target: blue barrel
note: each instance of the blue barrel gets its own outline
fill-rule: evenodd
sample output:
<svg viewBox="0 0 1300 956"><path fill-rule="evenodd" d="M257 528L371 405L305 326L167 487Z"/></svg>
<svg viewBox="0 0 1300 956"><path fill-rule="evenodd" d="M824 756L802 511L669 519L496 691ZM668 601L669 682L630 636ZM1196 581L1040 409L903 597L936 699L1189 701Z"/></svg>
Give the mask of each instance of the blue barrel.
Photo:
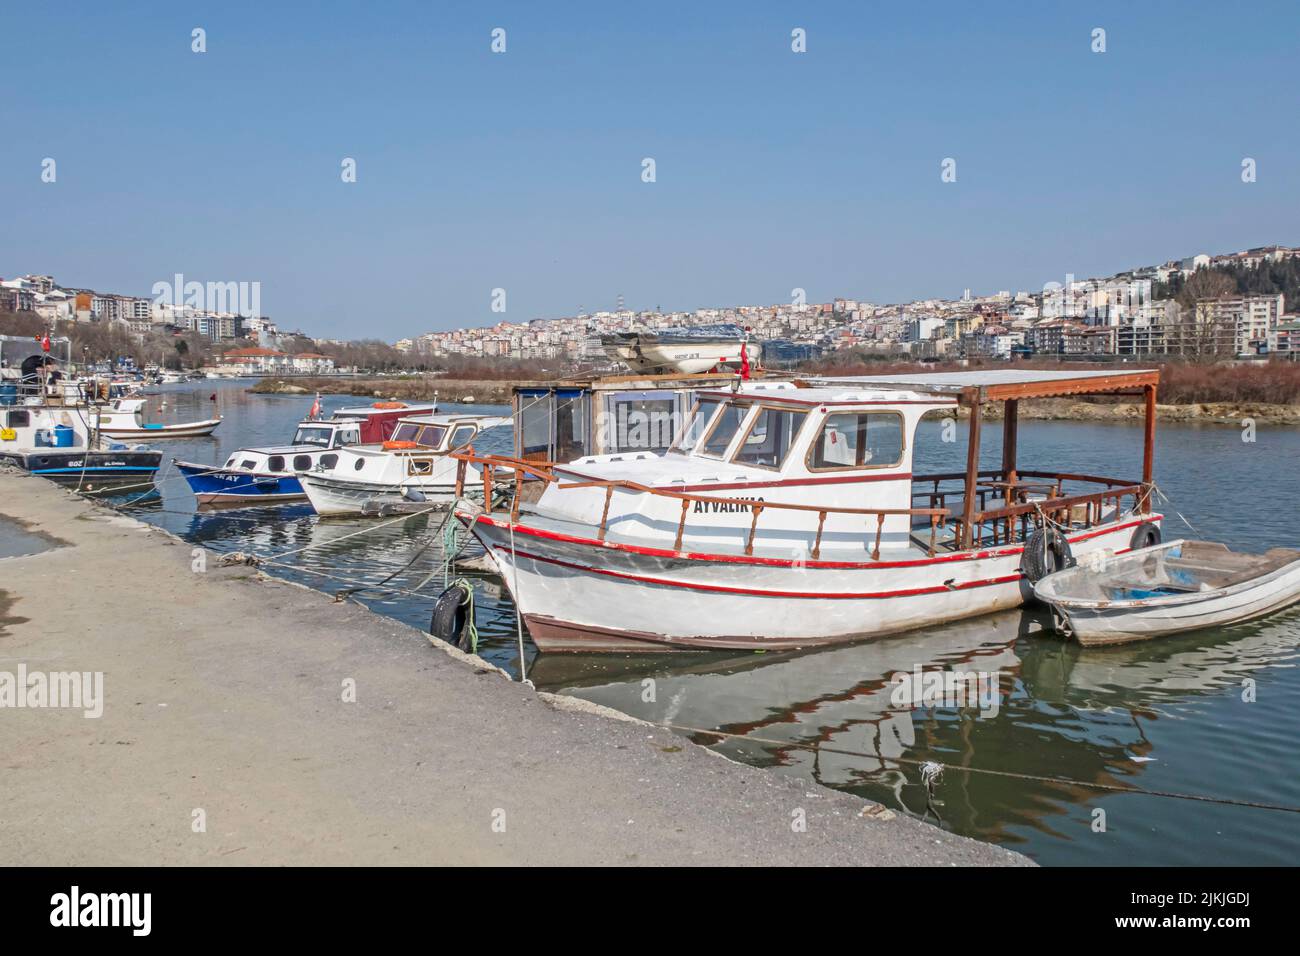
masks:
<svg viewBox="0 0 1300 956"><path fill-rule="evenodd" d="M67 448L75 446L75 433L74 429L66 425L58 424L53 429L53 447Z"/></svg>
<svg viewBox="0 0 1300 956"><path fill-rule="evenodd" d="M17 404L18 396L18 388L15 382L6 381L0 384L0 406L11 406Z"/></svg>

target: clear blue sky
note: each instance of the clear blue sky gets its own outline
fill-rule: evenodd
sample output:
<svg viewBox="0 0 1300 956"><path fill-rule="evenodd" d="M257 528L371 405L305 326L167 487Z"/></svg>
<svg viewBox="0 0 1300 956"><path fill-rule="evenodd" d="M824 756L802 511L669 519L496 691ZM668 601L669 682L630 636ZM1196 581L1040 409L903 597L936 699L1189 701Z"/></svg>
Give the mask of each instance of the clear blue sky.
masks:
<svg viewBox="0 0 1300 956"><path fill-rule="evenodd" d="M723 3L147 2L81 3L10 3L5 11L4 146L0 151L0 275L51 271L61 282L142 295L177 271L200 281L261 281L263 312L318 336L397 338L422 331L611 308L621 292L631 308L679 308L786 301L797 286L814 302L841 295L882 302L1026 288L1192 254L1300 241L1298 3L1008 3L991 13L984 4ZM342 158L357 159L358 183L340 182ZM507 289L507 314L490 312L492 288ZM806 28L808 53L790 52L792 28ZM507 53L489 51L492 28L507 29ZM1242 157L1257 160L1258 182L1241 183ZM208 53L191 53L192 28L206 29ZM939 181L944 157L957 159L957 183ZM57 160L57 183L40 182L43 158ZM656 159L657 183L641 182L642 158ZM1092 28L1106 29L1106 53L1090 51Z"/></svg>

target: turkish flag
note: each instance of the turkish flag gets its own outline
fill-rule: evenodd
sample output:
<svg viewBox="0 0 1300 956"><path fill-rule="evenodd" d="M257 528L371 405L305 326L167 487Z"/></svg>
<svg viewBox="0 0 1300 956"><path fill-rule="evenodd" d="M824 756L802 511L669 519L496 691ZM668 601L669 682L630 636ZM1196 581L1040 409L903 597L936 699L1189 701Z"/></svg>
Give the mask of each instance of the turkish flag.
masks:
<svg viewBox="0 0 1300 956"><path fill-rule="evenodd" d="M49 333L46 331L41 341L42 350L47 353L50 352L50 340Z"/></svg>

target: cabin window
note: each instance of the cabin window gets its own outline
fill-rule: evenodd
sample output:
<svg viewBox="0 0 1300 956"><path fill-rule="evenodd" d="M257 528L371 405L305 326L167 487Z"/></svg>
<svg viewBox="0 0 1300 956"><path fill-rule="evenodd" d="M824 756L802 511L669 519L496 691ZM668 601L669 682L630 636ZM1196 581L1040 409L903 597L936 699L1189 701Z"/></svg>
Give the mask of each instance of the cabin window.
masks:
<svg viewBox="0 0 1300 956"><path fill-rule="evenodd" d="M699 453L711 457L720 457L724 454L753 406L746 404L727 404L717 415L708 433L699 447Z"/></svg>
<svg viewBox="0 0 1300 956"><path fill-rule="evenodd" d="M571 461L589 454L590 411L590 396L582 389L518 389L514 395L516 455L528 461Z"/></svg>
<svg viewBox="0 0 1300 956"><path fill-rule="evenodd" d="M354 465L354 469L358 471L362 470L364 466L365 462L365 458L358 458Z"/></svg>
<svg viewBox="0 0 1300 956"><path fill-rule="evenodd" d="M671 391L647 391L643 392L619 392L605 396L606 430L613 442L605 451L612 453L630 451L641 451L660 454L668 449L680 424L678 397Z"/></svg>
<svg viewBox="0 0 1300 956"><path fill-rule="evenodd" d="M852 412L830 414L809 454L809 466L811 470L829 470L895 466L902 462L904 448L903 419L898 412Z"/></svg>
<svg viewBox="0 0 1300 956"><path fill-rule="evenodd" d="M762 407L732 460L736 463L774 469L781 467L806 417L806 411Z"/></svg>
<svg viewBox="0 0 1300 956"><path fill-rule="evenodd" d="M251 460L243 460L241 463L241 468L252 471L255 467L255 461Z"/></svg>
<svg viewBox="0 0 1300 956"><path fill-rule="evenodd" d="M285 460L283 456L271 456L268 460L267 467L269 471L276 472L280 472L284 471L285 465Z"/></svg>
<svg viewBox="0 0 1300 956"><path fill-rule="evenodd" d="M226 462L224 467L229 468L233 467L237 460L237 456L231 456Z"/></svg>
<svg viewBox="0 0 1300 956"><path fill-rule="evenodd" d="M30 411L16 409L8 411L7 427L13 428L30 427Z"/></svg>
<svg viewBox="0 0 1300 956"><path fill-rule="evenodd" d="M468 443L474 436L477 430L474 426L459 426L454 430L449 448L458 448Z"/></svg>
<svg viewBox="0 0 1300 956"><path fill-rule="evenodd" d="M354 430L341 430L335 432L333 443L334 447L341 447L351 444L355 444L359 442L359 433Z"/></svg>
<svg viewBox="0 0 1300 956"><path fill-rule="evenodd" d="M419 427L417 424L404 422L398 424L391 435L391 441L409 441L414 442L419 432Z"/></svg>
<svg viewBox="0 0 1300 956"><path fill-rule="evenodd" d="M687 454L694 450L717 409L721 403L717 400L711 399L705 399L699 401L689 414L685 423L669 450L671 452Z"/></svg>
<svg viewBox="0 0 1300 956"><path fill-rule="evenodd" d="M429 448L437 448L441 445L443 437L446 433L446 427L438 425L429 425L422 428L418 436L415 440L419 445Z"/></svg>
<svg viewBox="0 0 1300 956"><path fill-rule="evenodd" d="M433 464L432 460L425 458L413 458L408 458L408 474L418 476L431 474L433 469Z"/></svg>
<svg viewBox="0 0 1300 956"><path fill-rule="evenodd" d="M304 426L298 428L293 441L294 445L314 445L322 447L329 447L331 437L333 430L326 426Z"/></svg>
<svg viewBox="0 0 1300 956"><path fill-rule="evenodd" d="M334 454L327 454L321 456L319 463L321 468L328 469L332 469L338 464L338 455Z"/></svg>
<svg viewBox="0 0 1300 956"><path fill-rule="evenodd" d="M312 466L312 458L308 455L296 455L293 459L293 467L295 471L300 471L309 470Z"/></svg>

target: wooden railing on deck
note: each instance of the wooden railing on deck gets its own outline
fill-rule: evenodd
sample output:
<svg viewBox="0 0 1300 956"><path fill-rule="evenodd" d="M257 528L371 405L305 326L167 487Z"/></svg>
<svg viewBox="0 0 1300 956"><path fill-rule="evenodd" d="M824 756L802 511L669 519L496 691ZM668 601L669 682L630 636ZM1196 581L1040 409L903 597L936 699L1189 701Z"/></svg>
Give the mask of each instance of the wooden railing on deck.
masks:
<svg viewBox="0 0 1300 956"><path fill-rule="evenodd" d="M1137 481L1072 473L1026 470L1015 472L1015 484L1008 483L1004 472L992 470L977 473L982 482L1009 485L1003 488L977 486L978 508L973 512L969 539L973 548L981 542L986 524L991 525L991 540L994 545L1023 541L1028 535L1030 526L1037 527L1044 519L1068 527L1078 524L1086 528L1102 523L1107 503L1112 502L1118 511L1125 497L1133 496L1133 512L1148 510L1150 488ZM913 497L927 499L930 506L947 507L949 497L964 497L964 473L915 475ZM1105 489L1066 495L1063 487L1067 482L1103 485ZM961 534L963 518L959 516L952 519L959 541L968 536ZM960 488L940 488L942 482L963 482ZM989 497L1003 502L1002 506L989 508ZM915 485L931 482L932 488L916 490ZM1074 518L1078 508L1085 508L1082 518ZM1027 496L1035 491L1043 491L1036 499Z"/></svg>
<svg viewBox="0 0 1300 956"><path fill-rule="evenodd" d="M897 515L928 517L930 521L929 555L935 556L938 529L952 513L946 508L871 509L865 508L829 507L778 502L759 502L736 498L690 494L657 488L626 480L597 480L562 482L555 476L556 463L540 464L506 456L478 456L471 451L450 454L458 462L456 493L458 497L463 493L468 464L474 463L482 467L486 512L491 513L495 470L512 471L517 485L526 474L555 485L560 489L605 488L605 496L601 519L597 531L597 540L605 541L610 507L614 491L621 490L679 500L681 504L673 550L681 552L687 515L692 503L742 505L751 508L751 521L744 554L752 557L759 517L767 509L816 513L819 519L810 558L819 560L825 522L829 514L876 516L872 560L879 560L885 517ZM512 497L510 521L518 521L518 494Z"/></svg>

